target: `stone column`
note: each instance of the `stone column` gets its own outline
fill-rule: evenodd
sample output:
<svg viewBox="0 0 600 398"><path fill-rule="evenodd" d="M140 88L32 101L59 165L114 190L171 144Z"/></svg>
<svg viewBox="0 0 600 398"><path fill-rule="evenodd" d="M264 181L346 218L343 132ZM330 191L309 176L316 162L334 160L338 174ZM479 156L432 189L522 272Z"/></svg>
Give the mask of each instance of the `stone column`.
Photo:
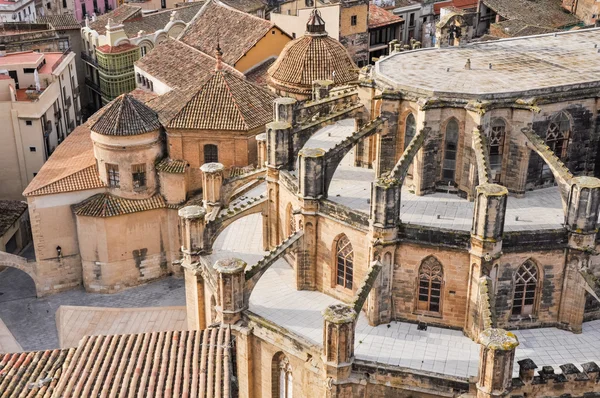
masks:
<svg viewBox="0 0 600 398"><path fill-rule="evenodd" d="M398 140L398 123L400 103L401 97L400 93L389 91L384 91L381 95L382 104L381 107L381 116L387 119L387 127L382 132L377 134L377 155L375 165L376 176L380 176L384 173L391 171L395 165L396 161L396 148Z"/></svg>
<svg viewBox="0 0 600 398"><path fill-rule="evenodd" d="M186 310L188 330L198 330L206 328L205 300L204 291L204 281L202 276L200 267L199 256L203 248L204 218L206 212L204 208L199 206L188 206L179 210L178 214L181 220L181 235L182 243L181 248L183 255L182 266L184 270L186 302Z"/></svg>
<svg viewBox="0 0 600 398"><path fill-rule="evenodd" d="M585 291L586 282L581 274L582 270L588 268L591 254L595 251L597 230L596 225L598 218L600 199L600 180L592 177L576 177L572 179L565 220L566 227L568 231L568 242L565 272L559 314L559 322L561 326L576 333L581 333L584 314L585 300Z"/></svg>
<svg viewBox="0 0 600 398"><path fill-rule="evenodd" d="M241 319L241 312L247 308L247 304L244 299L245 279L244 274L246 263L240 259L229 258L227 259L218 260L213 267L218 273L218 286L219 302L215 310L221 314L222 323L227 324L234 324Z"/></svg>
<svg viewBox="0 0 600 398"><path fill-rule="evenodd" d="M317 80L313 82L312 93L312 101L318 101L326 98L329 96L331 88L333 88L334 84L333 80Z"/></svg>
<svg viewBox="0 0 600 398"><path fill-rule="evenodd" d="M224 167L221 163L205 163L199 168L202 172L203 192L203 204L207 211L210 212L215 208L219 208L223 204L222 202L221 189L224 177L223 175Z"/></svg>
<svg viewBox="0 0 600 398"><path fill-rule="evenodd" d="M324 163L323 165L325 150L318 148L304 148L299 153L299 169L298 173L299 177L299 194L304 198L313 199L317 199L325 195L324 188Z"/></svg>
<svg viewBox="0 0 600 398"><path fill-rule="evenodd" d="M502 329L487 329L480 334L479 343L481 345L479 369L479 379L476 385L477 389L477 398L505 397L509 394L511 386L515 349L519 344L516 336L512 333Z"/></svg>
<svg viewBox="0 0 600 398"><path fill-rule="evenodd" d="M333 383L338 383L347 379L350 375L353 361L354 361L354 340L356 313L353 308L345 304L334 304L326 308L323 313L324 320L323 341L323 360L325 364L326 372L326 376L332 379Z"/></svg>
<svg viewBox="0 0 600 398"><path fill-rule="evenodd" d="M468 296L465 329L470 336L476 339L480 331L479 313L480 303L479 280L484 275L489 276L494 263L501 256L503 231L508 191L505 187L495 184L483 184L476 187L475 203L471 236L470 262L471 262L468 290Z"/></svg>
<svg viewBox="0 0 600 398"><path fill-rule="evenodd" d="M267 158L267 133L263 133L256 136L257 146L257 167L262 168L266 166Z"/></svg>
<svg viewBox="0 0 600 398"><path fill-rule="evenodd" d="M318 216L316 215L318 211L319 201L305 198L301 200L301 219L302 223L301 227L304 231L304 235L301 241L301 245L297 248L296 253L295 271L296 273L296 286L298 290L317 290L317 253L318 239L317 234Z"/></svg>
<svg viewBox="0 0 600 398"><path fill-rule="evenodd" d="M295 99L288 97L279 97L274 100L273 103L274 108L273 119L276 122L285 122L291 125L295 124L295 116L294 109L297 102Z"/></svg>
<svg viewBox="0 0 600 398"><path fill-rule="evenodd" d="M371 199L371 222L373 226L380 228L397 228L400 221L401 186L396 179L387 177L381 177L374 182L372 186Z"/></svg>
<svg viewBox="0 0 600 398"><path fill-rule="evenodd" d="M269 167L290 169L293 168L293 163L294 159L291 159L291 137L292 126L290 123L283 121L274 121L266 125L267 133L267 163Z"/></svg>

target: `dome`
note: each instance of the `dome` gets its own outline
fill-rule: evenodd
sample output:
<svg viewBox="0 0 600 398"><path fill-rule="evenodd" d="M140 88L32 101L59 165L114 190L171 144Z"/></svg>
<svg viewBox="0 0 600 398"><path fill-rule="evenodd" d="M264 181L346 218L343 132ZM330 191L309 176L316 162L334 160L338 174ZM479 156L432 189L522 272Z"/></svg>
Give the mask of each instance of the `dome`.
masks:
<svg viewBox="0 0 600 398"><path fill-rule="evenodd" d="M319 80L332 80L335 85L343 85L358 80L358 69L345 48L340 42L328 36L325 30L325 23L318 10L314 9L309 18L305 35L292 41L287 44L276 61L268 70L269 84L273 89L294 94L311 95L313 82Z"/></svg>
<svg viewBox="0 0 600 398"><path fill-rule="evenodd" d="M102 114L90 129L94 132L102 135L113 136L129 136L138 135L159 130L161 127L157 114L147 106L136 99L130 94L122 94L104 107Z"/></svg>

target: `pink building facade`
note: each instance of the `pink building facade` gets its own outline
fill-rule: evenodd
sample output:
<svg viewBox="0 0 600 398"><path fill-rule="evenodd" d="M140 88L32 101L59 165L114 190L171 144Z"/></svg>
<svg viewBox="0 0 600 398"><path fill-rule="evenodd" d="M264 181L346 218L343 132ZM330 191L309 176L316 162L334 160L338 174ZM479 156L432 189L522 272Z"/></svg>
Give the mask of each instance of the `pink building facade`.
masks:
<svg viewBox="0 0 600 398"><path fill-rule="evenodd" d="M117 0L74 0L75 14L76 19L80 22L84 20L86 15L91 16L95 14L100 15L108 12L115 9L117 6Z"/></svg>

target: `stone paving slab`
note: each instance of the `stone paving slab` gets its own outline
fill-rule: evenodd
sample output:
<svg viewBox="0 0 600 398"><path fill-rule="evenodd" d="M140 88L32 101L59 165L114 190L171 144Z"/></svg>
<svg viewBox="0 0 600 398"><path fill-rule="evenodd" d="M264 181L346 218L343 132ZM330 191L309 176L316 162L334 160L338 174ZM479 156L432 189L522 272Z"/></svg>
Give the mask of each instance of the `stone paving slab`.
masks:
<svg viewBox="0 0 600 398"><path fill-rule="evenodd" d="M56 314L56 319L60 348L67 348L76 347L85 335L104 335L127 334L168 331L187 331L186 314L186 306L143 308L113 308L70 306L61 306Z"/></svg>

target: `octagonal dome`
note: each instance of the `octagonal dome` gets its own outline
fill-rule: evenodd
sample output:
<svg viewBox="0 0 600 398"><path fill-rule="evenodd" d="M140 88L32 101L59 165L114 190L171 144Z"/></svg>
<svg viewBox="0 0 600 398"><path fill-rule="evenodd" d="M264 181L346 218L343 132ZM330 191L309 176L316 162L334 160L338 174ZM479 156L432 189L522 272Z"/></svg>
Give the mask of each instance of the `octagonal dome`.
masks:
<svg viewBox="0 0 600 398"><path fill-rule="evenodd" d="M358 69L345 48L340 42L328 36L325 30L325 23L318 10L314 8L308 21L305 35L292 41L287 44L275 62L268 70L269 84L273 89L286 93L305 95L311 95L313 82L319 80L332 80L335 85L343 85L356 81L358 77Z"/></svg>

